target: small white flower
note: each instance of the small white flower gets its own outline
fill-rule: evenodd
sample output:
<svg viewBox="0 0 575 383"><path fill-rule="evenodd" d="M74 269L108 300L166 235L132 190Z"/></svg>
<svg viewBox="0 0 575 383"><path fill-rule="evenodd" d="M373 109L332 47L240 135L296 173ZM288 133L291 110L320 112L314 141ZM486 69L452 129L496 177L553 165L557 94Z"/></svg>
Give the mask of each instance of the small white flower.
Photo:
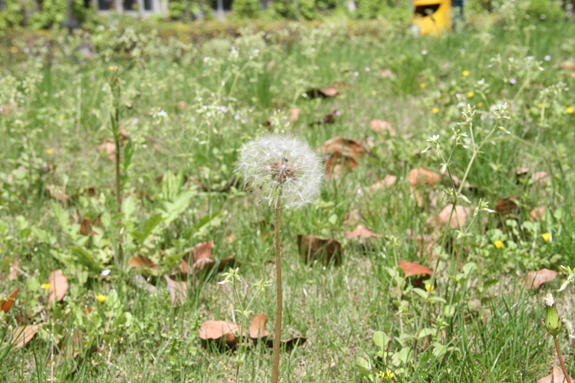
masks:
<svg viewBox="0 0 575 383"><path fill-rule="evenodd" d="M359 72L354 72L354 76L356 77L359 76Z"/></svg>
<svg viewBox="0 0 575 383"><path fill-rule="evenodd" d="M514 85L517 83L517 80L513 78L510 80L510 82L513 86Z"/></svg>
<svg viewBox="0 0 575 383"><path fill-rule="evenodd" d="M545 61L550 61L551 60L551 56L549 55L547 55L544 57Z"/></svg>
<svg viewBox="0 0 575 383"><path fill-rule="evenodd" d="M371 68L370 70L370 67L366 67L364 70L367 72L370 72Z"/></svg>
<svg viewBox="0 0 575 383"><path fill-rule="evenodd" d="M259 187L262 191L262 198L275 205L279 202L287 208L298 208L319 198L321 184L323 179L323 169L319 155L309 147L307 143L297 138L278 135L265 135L246 144L241 151L239 162L236 170L242 175L246 183L253 187Z"/></svg>
<svg viewBox="0 0 575 383"><path fill-rule="evenodd" d="M427 55L428 51L424 49L424 50L421 51L422 56L423 55Z"/></svg>

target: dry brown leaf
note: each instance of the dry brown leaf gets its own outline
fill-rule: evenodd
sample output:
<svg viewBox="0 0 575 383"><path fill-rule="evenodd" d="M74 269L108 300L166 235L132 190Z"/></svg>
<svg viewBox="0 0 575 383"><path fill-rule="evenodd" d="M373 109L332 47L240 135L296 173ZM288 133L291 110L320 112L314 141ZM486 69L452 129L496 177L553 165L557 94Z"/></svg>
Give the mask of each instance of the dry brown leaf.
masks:
<svg viewBox="0 0 575 383"><path fill-rule="evenodd" d="M371 190L374 191L390 187L395 184L397 180L397 176L387 174L383 179L382 179L378 181L371 185Z"/></svg>
<svg viewBox="0 0 575 383"><path fill-rule="evenodd" d="M457 229L459 226L458 221L458 217L461 226L465 225L467 217L470 213L470 208L465 208L461 205L457 205L452 215L450 224L452 229ZM452 204L448 204L445 208L444 207L437 217L431 217L427 220L429 225L434 226L431 222L435 222L442 227L445 227L449 222L449 220L453 206Z"/></svg>
<svg viewBox="0 0 575 383"><path fill-rule="evenodd" d="M205 259L211 259L212 257L212 251L214 247L214 242L212 239L211 241L203 242L197 244L193 247L192 252L193 260L194 264L200 260Z"/></svg>
<svg viewBox="0 0 575 383"><path fill-rule="evenodd" d="M56 359L56 363L61 363L68 359L72 359L77 357L82 347L82 335L79 330L72 330L71 334L66 334L58 344L57 350L60 350Z"/></svg>
<svg viewBox="0 0 575 383"><path fill-rule="evenodd" d="M157 266L153 261L146 257L138 255L136 255L129 260L128 263L129 266L135 268L142 268L155 269L158 267Z"/></svg>
<svg viewBox="0 0 575 383"><path fill-rule="evenodd" d="M95 232L91 230L91 222L90 218L84 218L80 223L80 234L86 236L97 234Z"/></svg>
<svg viewBox="0 0 575 383"><path fill-rule="evenodd" d="M337 153L333 153L329 158L325 166L325 175L326 179L336 178L337 179L340 175L349 173L354 170L357 166L357 161L351 157L343 156Z"/></svg>
<svg viewBox="0 0 575 383"><path fill-rule="evenodd" d="M292 124L298 120L299 118L300 113L300 109L298 108L292 108L290 111L290 123Z"/></svg>
<svg viewBox="0 0 575 383"><path fill-rule="evenodd" d="M391 70L386 68L387 69L381 69L376 72L383 78L388 78L392 76L392 72Z"/></svg>
<svg viewBox="0 0 575 383"><path fill-rule="evenodd" d="M535 184L541 187L546 187L548 182L550 178L548 173L544 171L540 171L532 174L532 177L531 177Z"/></svg>
<svg viewBox="0 0 575 383"><path fill-rule="evenodd" d="M16 280L18 277L18 273L19 273L18 269L20 269L20 261L16 258L12 263L10 266L9 275L9 280L12 281Z"/></svg>
<svg viewBox="0 0 575 383"><path fill-rule="evenodd" d="M375 238L379 238L382 236L381 235L373 232L368 229L364 226L362 225L358 225L354 230L347 233L346 234L346 238L349 239L354 239L359 238L360 240L374 237Z"/></svg>
<svg viewBox="0 0 575 383"><path fill-rule="evenodd" d="M552 270L546 269L541 269L543 270L529 272L526 276L525 282L528 288L533 288L537 289L543 284L551 281L558 276L558 272Z"/></svg>
<svg viewBox="0 0 575 383"><path fill-rule="evenodd" d="M325 98L335 97L335 96L339 95L339 91L336 88L332 87L328 87L330 88L325 88L321 89L317 88L312 88L306 91L307 96L311 99L318 98L318 97Z"/></svg>
<svg viewBox="0 0 575 383"><path fill-rule="evenodd" d="M68 288L68 282L67 280L60 270L55 271L51 271L48 282L51 286L48 292L48 305L50 305L53 300L59 301L66 295Z"/></svg>
<svg viewBox="0 0 575 383"><path fill-rule="evenodd" d="M253 320L249 328L249 334L250 338L254 340L267 337L271 334L265 329L265 327L267 320L267 314L259 314L254 316Z"/></svg>
<svg viewBox="0 0 575 383"><path fill-rule="evenodd" d="M326 124L330 124L335 123L336 117L340 116L340 112L339 111L334 109L329 113L320 119L316 122L310 124L312 125L316 124L317 125Z"/></svg>
<svg viewBox="0 0 575 383"><path fill-rule="evenodd" d="M410 185L415 188L420 186L427 185L432 187L441 181L441 176L438 174L424 168L417 168L410 170L408 178Z"/></svg>
<svg viewBox="0 0 575 383"><path fill-rule="evenodd" d="M200 338L205 341L214 341L218 342L224 339L227 345L232 346L236 344L237 340L242 331L240 327L234 324L223 321L211 321L211 320L203 323L198 331Z"/></svg>
<svg viewBox="0 0 575 383"><path fill-rule="evenodd" d="M400 266L407 277L418 275L432 275L434 271L429 268L414 262L401 261L397 263Z"/></svg>
<svg viewBox="0 0 575 383"><path fill-rule="evenodd" d="M110 142L109 141L97 146L96 145L96 149L107 156L108 159L113 162L115 161L115 144L112 142Z"/></svg>
<svg viewBox="0 0 575 383"><path fill-rule="evenodd" d="M551 374L538 380L537 383L566 383L567 381L563 372L561 368L557 366L554 366ZM569 378L573 383L573 380L570 376Z"/></svg>
<svg viewBox="0 0 575 383"><path fill-rule="evenodd" d="M535 221L539 221L545 217L546 209L546 207L544 206L534 208L530 213L530 216L531 220Z"/></svg>
<svg viewBox="0 0 575 383"><path fill-rule="evenodd" d="M364 218L357 208L345 214L344 218L343 223L347 225L350 225L355 226L358 224L359 220Z"/></svg>
<svg viewBox="0 0 575 383"><path fill-rule="evenodd" d="M380 120L373 120L369 123L369 127L373 130L378 133L383 133L388 132L390 136L396 136L396 132L393 127L392 124L386 121Z"/></svg>
<svg viewBox="0 0 575 383"><path fill-rule="evenodd" d="M496 212L502 215L506 215L511 213L515 215L518 211L518 205L516 201L519 201L519 197L515 196L499 200L496 204L495 209Z"/></svg>
<svg viewBox="0 0 575 383"><path fill-rule="evenodd" d="M146 281L146 279L140 274L134 274L130 279L133 284L137 287L143 289L147 291L151 294L156 295L157 293L157 288Z"/></svg>
<svg viewBox="0 0 575 383"><path fill-rule="evenodd" d="M293 337L293 338L283 341L280 342L281 344L280 348L282 349L285 347L286 351L290 351L298 345L302 345L306 342L308 338L304 337ZM268 338L266 343L268 347L273 347L274 343L273 339Z"/></svg>
<svg viewBox="0 0 575 383"><path fill-rule="evenodd" d="M11 293L9 297L5 300L0 301L0 309L5 313L7 313L13 305L20 291L19 287Z"/></svg>
<svg viewBox="0 0 575 383"><path fill-rule="evenodd" d="M363 149L361 144L359 141L342 137L334 137L323 144L321 149L322 153L331 155L336 154L347 157L351 158L357 161L363 156Z"/></svg>
<svg viewBox="0 0 575 383"><path fill-rule="evenodd" d="M518 177L528 174L530 171L530 169L526 167L520 167L516 168L515 172ZM510 171L510 175L512 175L511 173Z"/></svg>
<svg viewBox="0 0 575 383"><path fill-rule="evenodd" d="M322 260L329 264L333 260L335 264L340 264L342 260L342 248L339 241L331 239L327 239L306 235L307 236L298 235L297 239L298 241L298 248L300 253L304 258L306 264L314 260Z"/></svg>
<svg viewBox="0 0 575 383"><path fill-rule="evenodd" d="M575 71L575 62L571 61L565 61L560 64L560 68L564 70L566 70Z"/></svg>
<svg viewBox="0 0 575 383"><path fill-rule="evenodd" d="M174 276L164 275L167 283L171 298L172 305L178 306L184 303L187 297L187 285L185 281L176 281Z"/></svg>
<svg viewBox="0 0 575 383"><path fill-rule="evenodd" d="M236 263L236 261L234 257L232 256L231 256L223 258L220 262L219 260L218 271L221 272L226 270L230 267L233 267Z"/></svg>
<svg viewBox="0 0 575 383"><path fill-rule="evenodd" d="M177 105L180 110L184 110L185 109L187 104L186 103L185 101L179 101Z"/></svg>
<svg viewBox="0 0 575 383"><path fill-rule="evenodd" d="M67 202L70 198L71 197L67 194L58 186L47 184L46 183L45 187L49 192L52 198L54 198L58 200L63 203Z"/></svg>
<svg viewBox="0 0 575 383"><path fill-rule="evenodd" d="M34 337L37 333L39 329L44 323L33 325L20 326L16 329L14 333L14 337L11 342L15 347L17 349L22 347L30 342Z"/></svg>

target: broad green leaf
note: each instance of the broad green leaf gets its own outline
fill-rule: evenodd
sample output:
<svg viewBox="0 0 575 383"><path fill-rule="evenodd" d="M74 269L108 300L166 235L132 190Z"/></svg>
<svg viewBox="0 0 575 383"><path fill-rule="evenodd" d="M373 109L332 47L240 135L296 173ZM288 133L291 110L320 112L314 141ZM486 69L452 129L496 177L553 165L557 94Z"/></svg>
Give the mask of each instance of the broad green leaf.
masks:
<svg viewBox="0 0 575 383"><path fill-rule="evenodd" d="M384 349L387 345L389 341L388 335L381 331L379 331L374 333L374 342L379 348Z"/></svg>

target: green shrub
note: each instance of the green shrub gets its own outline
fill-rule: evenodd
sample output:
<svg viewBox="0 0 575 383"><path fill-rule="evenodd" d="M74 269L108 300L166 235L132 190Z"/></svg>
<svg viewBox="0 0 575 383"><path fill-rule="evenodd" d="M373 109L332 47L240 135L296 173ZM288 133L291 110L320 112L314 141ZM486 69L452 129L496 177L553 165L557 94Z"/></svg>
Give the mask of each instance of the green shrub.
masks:
<svg viewBox="0 0 575 383"><path fill-rule="evenodd" d="M316 7L315 0L300 0L299 8L301 15L305 18L309 20L316 20L321 18L321 17Z"/></svg>
<svg viewBox="0 0 575 383"><path fill-rule="evenodd" d="M273 3L273 9L276 15L283 18L292 19L296 19L298 16L296 0L275 0Z"/></svg>
<svg viewBox="0 0 575 383"><path fill-rule="evenodd" d="M8 29L20 24L23 18L22 5L16 0L4 0L4 9L0 10L0 35L4 34Z"/></svg>
<svg viewBox="0 0 575 383"><path fill-rule="evenodd" d="M259 0L234 0L232 4L232 10L234 17L241 18L249 19L253 19L257 18L259 14L261 9L260 5Z"/></svg>

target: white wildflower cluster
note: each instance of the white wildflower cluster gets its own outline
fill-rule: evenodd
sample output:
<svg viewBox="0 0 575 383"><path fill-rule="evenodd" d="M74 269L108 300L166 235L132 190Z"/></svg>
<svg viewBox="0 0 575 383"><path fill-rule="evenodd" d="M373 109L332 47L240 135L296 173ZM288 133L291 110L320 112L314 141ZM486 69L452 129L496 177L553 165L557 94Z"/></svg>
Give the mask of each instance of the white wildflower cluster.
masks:
<svg viewBox="0 0 575 383"><path fill-rule="evenodd" d="M275 206L279 203L287 208L298 208L314 201L319 197L321 184L323 179L323 169L319 155L309 147L307 143L297 138L278 135L266 135L246 144L241 151L237 170L243 177L248 186L262 188L262 198Z"/></svg>

